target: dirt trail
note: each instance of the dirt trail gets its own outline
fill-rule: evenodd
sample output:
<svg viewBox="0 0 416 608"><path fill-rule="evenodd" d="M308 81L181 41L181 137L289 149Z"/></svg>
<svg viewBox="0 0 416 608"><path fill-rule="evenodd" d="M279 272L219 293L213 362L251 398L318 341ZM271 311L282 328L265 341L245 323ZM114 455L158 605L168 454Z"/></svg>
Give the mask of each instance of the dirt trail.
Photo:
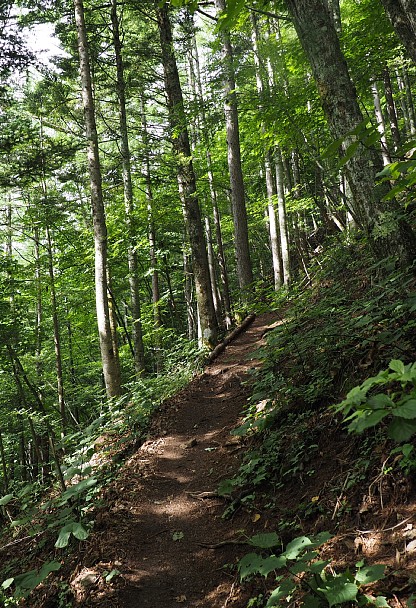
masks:
<svg viewBox="0 0 416 608"><path fill-rule="evenodd" d="M233 562L248 549L242 545L226 544L214 549L205 546L237 538L238 532L251 521L241 512L231 522L221 519L225 504L221 498L198 496L204 492L215 492L220 479L230 477L238 468L244 449L229 433L237 423L250 391L242 382L255 363L247 358L260 345L263 332L274 318L270 315L262 315L227 348L224 353L186 388L166 405L155 423L152 436L127 463L120 478L114 488L111 508L100 523L99 541L101 560L116 566L121 571L124 583L112 596L89 598L92 604L122 608L165 608L178 605L187 608L236 608L242 605L241 600L233 590L233 577L224 571L224 564Z"/></svg>

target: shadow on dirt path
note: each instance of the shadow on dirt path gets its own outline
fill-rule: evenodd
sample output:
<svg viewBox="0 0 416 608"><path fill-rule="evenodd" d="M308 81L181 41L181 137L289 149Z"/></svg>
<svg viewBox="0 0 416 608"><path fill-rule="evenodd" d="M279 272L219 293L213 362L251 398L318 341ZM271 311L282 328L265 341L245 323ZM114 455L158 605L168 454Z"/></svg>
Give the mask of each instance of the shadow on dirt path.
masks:
<svg viewBox="0 0 416 608"><path fill-rule="evenodd" d="M236 538L244 523L238 514L231 522L221 518L226 503L220 498L202 494L216 491L220 480L231 476L238 468L245 448L229 433L237 423L251 390L243 382L256 363L248 358L261 344L263 332L276 317L264 315L257 318L249 328L226 348L224 352L182 391L165 405L155 422L151 437L126 464L113 490L111 506L100 524L102 530L97 537L102 561L115 563L122 574L123 584L113 597L89 598L91 604L121 608L169 608L176 605L191 608L234 608L245 605L233 590L233 577L222 567L227 563L232 563L248 549L230 542L214 549L205 547Z"/></svg>

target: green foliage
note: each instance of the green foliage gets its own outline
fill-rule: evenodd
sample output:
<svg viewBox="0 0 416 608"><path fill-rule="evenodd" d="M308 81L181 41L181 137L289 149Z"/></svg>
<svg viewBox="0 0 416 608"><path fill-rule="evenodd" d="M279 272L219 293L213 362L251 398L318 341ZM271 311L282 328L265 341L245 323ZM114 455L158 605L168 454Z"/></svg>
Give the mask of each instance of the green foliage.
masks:
<svg viewBox="0 0 416 608"><path fill-rule="evenodd" d="M337 574L328 560L320 559L318 548L332 537L329 533L324 532L314 537L303 536L296 538L287 545L285 551L277 555L273 553L264 554L254 553L247 554L237 563L241 581L259 575L267 578L272 572L278 585L270 594L266 607L281 606L288 602L299 602L306 608L329 608L349 605L351 601L360 606L390 607L384 596L375 597L366 595L364 587L384 578L385 566L377 564L366 567L362 561L357 563L354 575L348 570ZM265 534L253 537L249 541L252 545L261 548L271 548L280 544L270 537L270 543L265 543L263 538L272 536Z"/></svg>
<svg viewBox="0 0 416 608"><path fill-rule="evenodd" d="M394 185L384 199L388 201L396 197L400 197L406 207L411 204L414 199L414 186L416 183L416 140L412 139L403 146L399 152L400 159L386 166L377 176L380 182L388 181Z"/></svg>
<svg viewBox="0 0 416 608"><path fill-rule="evenodd" d="M335 411L343 414L345 421L349 423L348 428L350 432L361 433L367 429L378 425L383 419L388 418L387 433L390 438L399 443L409 440L416 431L416 363L406 365L400 360L391 360L388 369L379 372L376 376L367 379L360 385L353 388L339 405L335 406Z"/></svg>
<svg viewBox="0 0 416 608"><path fill-rule="evenodd" d="M8 579L2 583L2 589L7 590L13 585L15 589L13 597L17 599L27 597L33 589L34 589L48 577L51 572L55 572L59 570L61 566L60 562L53 561L44 563L40 570L34 570L23 573ZM14 604L5 604L9 606Z"/></svg>

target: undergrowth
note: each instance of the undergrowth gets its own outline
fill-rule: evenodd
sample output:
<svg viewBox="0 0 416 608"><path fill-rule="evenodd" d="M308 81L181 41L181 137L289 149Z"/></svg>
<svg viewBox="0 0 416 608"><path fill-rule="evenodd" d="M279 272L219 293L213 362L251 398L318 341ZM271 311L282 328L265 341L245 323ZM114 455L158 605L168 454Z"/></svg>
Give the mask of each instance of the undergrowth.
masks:
<svg viewBox="0 0 416 608"><path fill-rule="evenodd" d="M391 258L376 262L363 241L332 245L311 270L311 285L307 288L294 285L289 293L275 296L274 309L281 320L266 332L266 344L252 356L263 361L251 378L253 389L242 424L232 432L245 438L250 447L236 477L221 481L219 493L230 499L223 517L231 517L242 505L255 513L264 508L274 517L278 534L289 542L298 532L327 529L340 534L359 515L365 487L371 495L375 477L379 488L383 483L392 486L415 468L413 435L416 429L416 373L412 364L416 359L415 335L416 319L416 281L410 270L398 269ZM297 605L309 606L368 605L389 606L385 598L376 600L346 594L343 601L327 600L324 582L330 580L335 587L343 581L347 590L359 592L357 576L347 571L336 575L327 562L323 568L306 562L309 569L297 572L304 582L311 574L322 579L317 593L305 593L311 582L295 593L296 580L287 583L286 595L261 584L261 596L254 596L248 606ZM349 435L348 431L359 431L360 438ZM250 576L263 573L254 566ZM319 467L319 482L314 480ZM282 497L288 508L281 507ZM350 418L344 424L343 415Z"/></svg>
<svg viewBox="0 0 416 608"><path fill-rule="evenodd" d="M170 354L164 375L143 378L129 384L123 397L105 403L99 416L85 428L75 429L57 442L56 448L61 455L59 475L36 480L32 483L10 484L9 493L0 498L0 508L7 522L2 525L2 544L0 551L4 556L0 572L0 606L18 606L41 583L47 579L52 572L57 572L81 542L86 540L94 528L96 510L103 506L102 491L115 477L125 458L144 441L152 415L161 404L188 384L194 374L201 368L204 354L186 340L177 340ZM70 605L68 586L62 585L58 595L58 608L65 608ZM14 547L19 547L21 541L28 549L23 559L18 548L18 558L12 557ZM115 571L107 573L107 583L118 575Z"/></svg>

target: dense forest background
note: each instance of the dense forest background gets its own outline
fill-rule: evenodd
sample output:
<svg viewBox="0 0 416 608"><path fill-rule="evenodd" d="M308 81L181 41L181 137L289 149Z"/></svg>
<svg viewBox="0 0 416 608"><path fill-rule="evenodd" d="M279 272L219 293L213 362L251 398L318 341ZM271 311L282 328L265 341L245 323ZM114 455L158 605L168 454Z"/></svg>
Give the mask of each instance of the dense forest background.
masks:
<svg viewBox="0 0 416 608"><path fill-rule="evenodd" d="M11 511L17 496L34 495L57 482L64 497L78 468L66 460L89 434L110 424L141 429L153 407L184 384L220 339L249 312L288 303L313 286L329 252L346 248L338 267L361 294L359 259L375 270L379 288L372 302L388 299L398 325L407 320L401 336L385 337L379 370L393 358L411 362L412 300L399 312L398 280L411 293L416 240L414 232L416 41L416 11L411 1L323 0L179 2L25 1L2 4L0 11L1 56L0 209L1 266L0 333L0 482L4 522L13 519ZM326 378L307 372L309 401L330 401L329 385L343 366L339 344L332 354L339 362ZM48 24L60 49L57 56L42 60L49 40L36 40L36 53L25 41L28 34L45 35L39 24ZM357 319L358 344L375 346L359 332L370 325L386 332L383 318L367 310ZM281 390L272 361L264 373L262 396ZM406 414L408 429L391 432L394 439L406 440L414 433L414 414ZM336 299L324 310L329 324L345 304ZM379 413L358 430L373 426L383 418ZM286 346L278 342L269 361Z"/></svg>

